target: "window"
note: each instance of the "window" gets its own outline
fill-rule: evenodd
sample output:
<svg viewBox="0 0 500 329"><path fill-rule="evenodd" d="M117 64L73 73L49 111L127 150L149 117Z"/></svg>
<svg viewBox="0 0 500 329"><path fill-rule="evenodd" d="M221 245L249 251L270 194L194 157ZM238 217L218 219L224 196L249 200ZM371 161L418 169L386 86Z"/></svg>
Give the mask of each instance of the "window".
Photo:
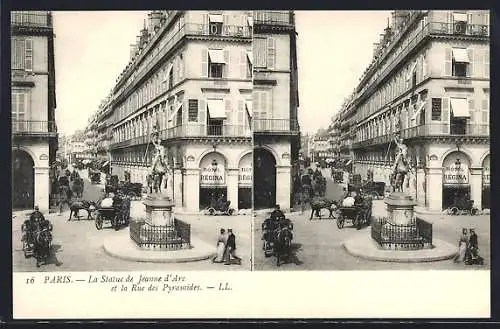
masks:
<svg viewBox="0 0 500 329"><path fill-rule="evenodd" d="M197 122L198 120L198 100L196 99L189 99L188 104L189 104L188 109L188 121L191 122Z"/></svg>
<svg viewBox="0 0 500 329"><path fill-rule="evenodd" d="M208 52L209 77L214 78L222 78L223 76L223 71L225 62L224 55L224 51L220 49L209 49Z"/></svg>
<svg viewBox="0 0 500 329"><path fill-rule="evenodd" d="M466 49L462 48L452 48L452 75L458 77L467 77L468 75L468 68L470 60Z"/></svg>
<svg viewBox="0 0 500 329"><path fill-rule="evenodd" d="M17 92L12 92L12 113L13 129L18 131L22 131L26 130L26 124L25 120L27 119L27 109L28 105L27 98L27 93Z"/></svg>
<svg viewBox="0 0 500 329"><path fill-rule="evenodd" d="M254 37L253 41L254 43L253 51L255 63L255 67L261 68L266 67L267 63L267 39Z"/></svg>
<svg viewBox="0 0 500 329"><path fill-rule="evenodd" d="M252 65L253 60L253 56L251 52L248 52L247 55L247 65L246 76L248 79L252 78L253 64Z"/></svg>
<svg viewBox="0 0 500 329"><path fill-rule="evenodd" d="M11 65L12 69L16 69L32 71L33 67L33 46L32 39L25 39L13 38L11 46Z"/></svg>
<svg viewBox="0 0 500 329"><path fill-rule="evenodd" d="M217 14L210 14L209 17L209 31L210 35L222 35L223 23L223 15Z"/></svg>
<svg viewBox="0 0 500 329"><path fill-rule="evenodd" d="M33 67L33 47L32 40L30 39L26 39L25 42L25 70L30 71L32 71Z"/></svg>
<svg viewBox="0 0 500 329"><path fill-rule="evenodd" d="M174 88L173 87L173 67L171 67L168 73L168 89Z"/></svg>
<svg viewBox="0 0 500 329"><path fill-rule="evenodd" d="M441 98L432 98L431 104L432 102L431 116L431 120L434 121L441 121L442 117L442 109L441 105L442 103Z"/></svg>

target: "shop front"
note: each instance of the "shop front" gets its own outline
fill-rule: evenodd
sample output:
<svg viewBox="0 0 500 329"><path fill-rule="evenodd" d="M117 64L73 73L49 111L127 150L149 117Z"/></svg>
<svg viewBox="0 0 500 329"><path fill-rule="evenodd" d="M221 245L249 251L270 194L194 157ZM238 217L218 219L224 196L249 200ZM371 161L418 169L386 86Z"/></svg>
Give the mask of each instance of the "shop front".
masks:
<svg viewBox="0 0 500 329"><path fill-rule="evenodd" d="M22 150L14 150L12 156L12 209L33 209L34 205L34 197L35 179L34 162L30 154Z"/></svg>
<svg viewBox="0 0 500 329"><path fill-rule="evenodd" d="M490 197L490 155L489 155L483 160L482 173L482 209L489 209L491 208Z"/></svg>
<svg viewBox="0 0 500 329"><path fill-rule="evenodd" d="M471 194L470 181L470 161L467 155L462 152L457 151L450 154L443 160L443 172L442 205L443 209L446 209L454 204L458 199L463 198L470 199Z"/></svg>
<svg viewBox="0 0 500 329"><path fill-rule="evenodd" d="M217 200L227 201L227 192L226 173L227 163L224 157L219 153L213 152L204 156L200 163L200 177L199 200L200 209L205 209ZM233 205L234 201L230 200Z"/></svg>
<svg viewBox="0 0 500 329"><path fill-rule="evenodd" d="M254 187L254 209L272 208L276 203L276 160L273 155L267 150L263 148L254 148L254 182L253 180Z"/></svg>
<svg viewBox="0 0 500 329"><path fill-rule="evenodd" d="M238 186L238 209L252 209L252 188L253 178L252 157L252 153L248 153L242 157L239 163Z"/></svg>

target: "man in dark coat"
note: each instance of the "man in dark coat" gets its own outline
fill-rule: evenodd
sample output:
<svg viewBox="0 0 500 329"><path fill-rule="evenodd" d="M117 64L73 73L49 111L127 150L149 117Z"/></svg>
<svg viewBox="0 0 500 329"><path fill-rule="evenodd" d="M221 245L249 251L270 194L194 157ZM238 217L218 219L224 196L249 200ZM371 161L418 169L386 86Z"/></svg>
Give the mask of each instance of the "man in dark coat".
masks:
<svg viewBox="0 0 500 329"><path fill-rule="evenodd" d="M236 259L239 265L241 265L241 258L235 255L236 245L235 240L235 236L233 233L232 229L228 229L228 239L226 243L227 258L225 264L226 265L230 265L231 263L231 258Z"/></svg>

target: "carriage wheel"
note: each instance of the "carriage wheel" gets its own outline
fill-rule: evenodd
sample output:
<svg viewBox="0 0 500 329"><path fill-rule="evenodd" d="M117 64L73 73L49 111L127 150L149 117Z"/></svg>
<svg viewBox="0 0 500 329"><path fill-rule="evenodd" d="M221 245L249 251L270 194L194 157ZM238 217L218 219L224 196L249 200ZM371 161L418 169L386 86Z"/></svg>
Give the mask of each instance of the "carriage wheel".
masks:
<svg viewBox="0 0 500 329"><path fill-rule="evenodd" d="M340 230L341 229L344 227L344 219L341 217L337 218L337 222L336 220L337 226Z"/></svg>
<svg viewBox="0 0 500 329"><path fill-rule="evenodd" d="M211 207L211 208L208 209L209 216L210 215L214 215L215 213L215 209Z"/></svg>
<svg viewBox="0 0 500 329"><path fill-rule="evenodd" d="M378 192L374 191L369 194L376 200L380 198L380 196Z"/></svg>
<svg viewBox="0 0 500 329"><path fill-rule="evenodd" d="M478 212L476 208L472 208L470 211L470 214L473 216L477 214Z"/></svg>
<svg viewBox="0 0 500 329"><path fill-rule="evenodd" d="M120 227L120 221L118 215L115 215L115 216L113 220L113 224L112 222L113 228L116 230L114 231L118 231Z"/></svg>
<svg viewBox="0 0 500 329"><path fill-rule="evenodd" d="M230 216L234 214L234 209L233 208L229 208L228 211L228 215Z"/></svg>
<svg viewBox="0 0 500 329"><path fill-rule="evenodd" d="M356 216L356 217L354 221L354 225L358 231L359 230L362 228L363 220L362 222L363 216L361 213L358 213Z"/></svg>
<svg viewBox="0 0 500 329"><path fill-rule="evenodd" d="M95 220L95 224L97 229L100 230L102 229L103 225L103 219L101 214L98 214Z"/></svg>

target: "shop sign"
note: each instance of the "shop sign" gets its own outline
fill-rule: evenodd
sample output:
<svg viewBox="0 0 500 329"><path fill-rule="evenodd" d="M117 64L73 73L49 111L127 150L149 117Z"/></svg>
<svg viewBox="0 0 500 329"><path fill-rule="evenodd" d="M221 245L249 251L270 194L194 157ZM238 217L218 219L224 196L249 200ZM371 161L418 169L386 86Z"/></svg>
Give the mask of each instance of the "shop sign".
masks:
<svg viewBox="0 0 500 329"><path fill-rule="evenodd" d="M483 185L485 185L489 186L490 184L490 164L489 155L488 157L483 163L483 169L482 173L483 181Z"/></svg>
<svg viewBox="0 0 500 329"><path fill-rule="evenodd" d="M467 165L462 163L457 158L457 161L449 165L444 168L443 183L447 185L465 185L469 184L469 169Z"/></svg>
<svg viewBox="0 0 500 329"><path fill-rule="evenodd" d="M219 164L214 160L211 164L203 168L202 167L200 178L200 185L205 186L225 186L225 169L223 165Z"/></svg>
<svg viewBox="0 0 500 329"><path fill-rule="evenodd" d="M44 154L43 154L41 155L40 155L39 159L42 160L48 160L48 155Z"/></svg>
<svg viewBox="0 0 500 329"><path fill-rule="evenodd" d="M241 187L250 187L252 186L253 176L253 168L251 167L240 167L239 170L238 185Z"/></svg>

